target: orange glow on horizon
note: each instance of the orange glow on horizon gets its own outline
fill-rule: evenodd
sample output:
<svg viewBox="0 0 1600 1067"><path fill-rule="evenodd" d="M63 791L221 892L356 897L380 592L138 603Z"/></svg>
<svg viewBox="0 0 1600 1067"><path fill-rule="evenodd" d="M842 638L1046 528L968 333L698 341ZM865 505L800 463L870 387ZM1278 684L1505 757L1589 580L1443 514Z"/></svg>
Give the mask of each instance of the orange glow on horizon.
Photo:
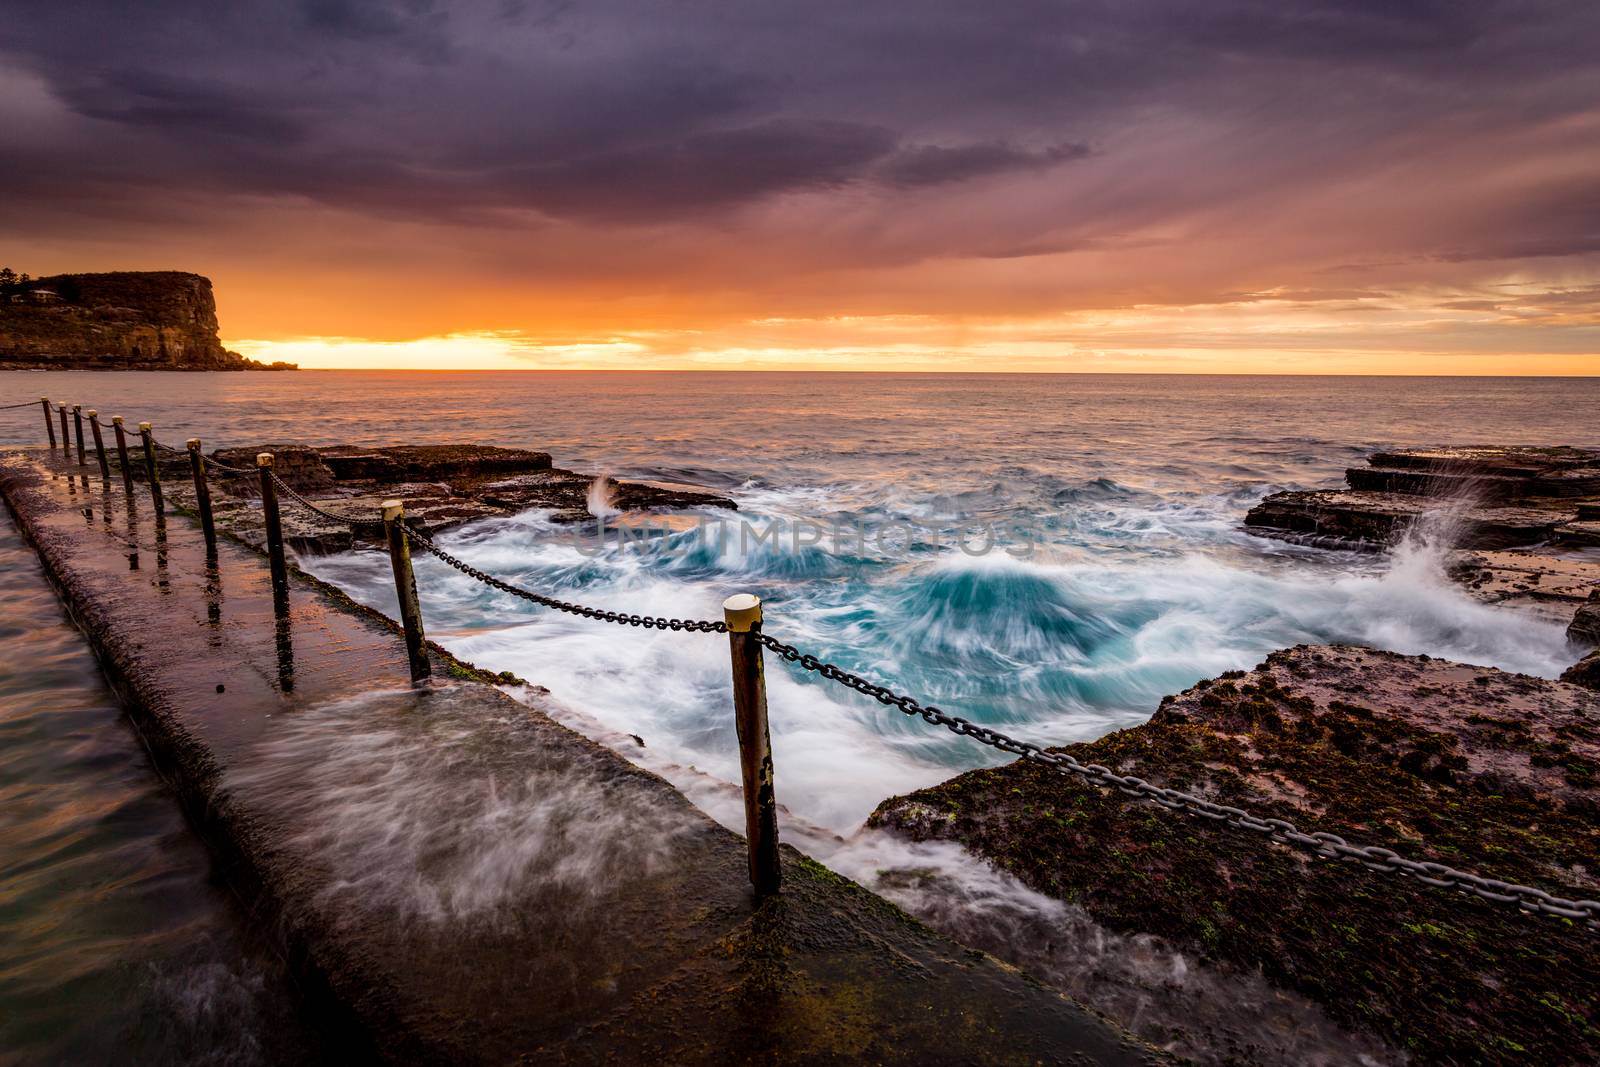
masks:
<svg viewBox="0 0 1600 1067"><path fill-rule="evenodd" d="M231 341L229 346L254 359L294 361L306 369L589 370L759 370L973 372L1454 375L1592 375L1600 372L1600 358L1590 347L1595 315L1571 309L1545 289L1506 290L1495 301L1463 299L1459 293L1347 295L1309 300L1284 292L1249 294L1228 303L1181 306L1142 305L1020 318L951 318L912 314L781 317L726 322L701 328L644 328L592 335L578 328L536 334L513 329L459 331L395 339L337 336L266 337Z"/></svg>

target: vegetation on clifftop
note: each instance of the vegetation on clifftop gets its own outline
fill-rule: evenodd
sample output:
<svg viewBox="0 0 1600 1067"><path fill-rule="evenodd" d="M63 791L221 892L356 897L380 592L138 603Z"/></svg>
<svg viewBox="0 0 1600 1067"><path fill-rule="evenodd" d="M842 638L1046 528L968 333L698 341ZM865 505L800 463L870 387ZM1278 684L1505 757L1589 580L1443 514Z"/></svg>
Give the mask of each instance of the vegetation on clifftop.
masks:
<svg viewBox="0 0 1600 1067"><path fill-rule="evenodd" d="M34 278L0 268L0 366L33 368L206 370L295 369L292 363L261 364L222 347L211 281L200 275L178 271L71 274Z"/></svg>

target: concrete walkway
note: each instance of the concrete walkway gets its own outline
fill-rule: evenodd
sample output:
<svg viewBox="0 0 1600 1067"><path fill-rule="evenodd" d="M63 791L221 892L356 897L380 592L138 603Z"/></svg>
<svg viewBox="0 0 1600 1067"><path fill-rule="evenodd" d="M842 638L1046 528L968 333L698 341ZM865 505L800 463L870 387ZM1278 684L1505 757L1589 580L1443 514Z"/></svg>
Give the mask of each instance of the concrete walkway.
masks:
<svg viewBox="0 0 1600 1067"><path fill-rule="evenodd" d="M308 1010L326 1013L357 1056L409 1063L1164 1063L1163 1057L1088 1011L989 958L944 940L878 897L785 849L785 892L757 908L749 897L743 841L699 812L669 784L483 684L457 679L411 688L402 643L394 633L296 575L287 619L275 619L264 557L226 540L211 566L196 523L174 513L158 524L142 485L130 503L119 482L39 448L0 455L0 490L128 706L131 715L247 903L275 928L305 982Z"/></svg>

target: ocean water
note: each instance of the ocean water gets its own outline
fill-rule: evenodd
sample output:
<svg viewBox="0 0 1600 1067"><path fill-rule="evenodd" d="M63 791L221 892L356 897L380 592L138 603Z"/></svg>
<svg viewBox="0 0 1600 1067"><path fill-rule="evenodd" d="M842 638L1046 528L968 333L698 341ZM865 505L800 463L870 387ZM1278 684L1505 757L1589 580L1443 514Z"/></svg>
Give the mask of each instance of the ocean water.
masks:
<svg viewBox="0 0 1600 1067"><path fill-rule="evenodd" d="M1600 406L1600 379L1480 379L553 373L45 374L6 374L0 404L39 394L153 423L169 444L197 434L211 447L278 442L382 444L464 441L544 449L573 470L710 486L738 501L731 525L683 529L620 545L532 512L449 531L440 542L476 566L560 598L635 613L716 619L726 595L750 591L764 598L768 633L958 714L1046 744L1085 740L1144 721L1163 695L1298 642L1354 642L1552 677L1573 660L1560 625L1470 600L1444 578L1445 542L1426 539L1373 555L1331 551L1250 536L1239 527L1247 507L1275 489L1329 486L1377 447L1474 442L1600 445L1600 427L1576 414ZM1131 949L1089 928L1067 940L1088 963L1023 958L1024 931L1071 926L1054 905L951 855L915 854L858 828L881 799L1004 757L776 662L768 666L777 788L788 839L962 936L1033 967L1159 1038L1195 1012L1196 978L1173 979L1187 965L1147 946ZM513 671L551 692L529 698L675 781L716 817L738 825L736 742L728 705L725 639L622 628L547 611L485 588L420 554L416 568L429 635L482 667ZM385 557L361 551L300 560L304 566L378 608L395 610ZM1314 1019L1280 1042L1253 1031L1252 1039L1304 1063L1350 1059L1351 1046ZM0 434L14 442L42 438L40 413L0 412ZM1205 1042L1167 1041L1190 1053Z"/></svg>
<svg viewBox="0 0 1600 1067"><path fill-rule="evenodd" d="M7 655L0 662L0 1064L174 1063L240 1065L318 1061L318 1042L300 1022L281 962L251 932L225 888L213 880L209 858L151 765L78 632L71 625L7 513L0 511L0 634Z"/></svg>
<svg viewBox="0 0 1600 1067"><path fill-rule="evenodd" d="M769 633L950 710L1043 743L1083 740L1142 721L1163 695L1296 642L1349 641L1553 676L1572 660L1559 626L1474 602L1443 579L1441 544L1413 545L1376 556L1321 550L1250 536L1239 527L1247 507L1274 489L1331 485L1375 447L1470 441L1600 445L1594 422L1573 416L1600 401L1600 379L1413 379L1094 376L327 372L171 375L37 372L8 374L5 400L41 394L152 422L169 444L197 434L209 444L468 441L545 449L574 470L708 485L739 502L733 523L623 544L528 513L447 533L443 543L476 565L536 589L614 610L713 619L733 591L763 596ZM557 700L687 766L737 781L735 741L726 706L726 651L720 638L617 628L548 612L484 588L426 557L417 569L429 634L484 667L511 670L550 689ZM776 664L769 694L782 801L797 814L841 832L855 827L882 798L997 759L997 754ZM302 562L370 603L393 609L383 556L363 551ZM29 442L42 435L41 414L3 412L4 439Z"/></svg>

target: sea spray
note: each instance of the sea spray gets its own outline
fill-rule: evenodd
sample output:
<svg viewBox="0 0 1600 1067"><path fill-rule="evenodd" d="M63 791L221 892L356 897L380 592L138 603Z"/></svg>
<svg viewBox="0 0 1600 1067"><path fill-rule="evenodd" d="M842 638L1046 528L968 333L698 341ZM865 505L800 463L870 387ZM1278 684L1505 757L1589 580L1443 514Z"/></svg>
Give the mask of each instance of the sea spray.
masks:
<svg viewBox="0 0 1600 1067"><path fill-rule="evenodd" d="M1560 627L1473 600L1445 576L1450 533L1424 527L1384 556L1323 552L1241 535L1236 519L1249 494L1229 492L1174 500L1094 486L1058 512L1022 516L1055 536L1037 558L978 557L921 543L904 553L763 541L749 546L669 532L675 551L641 552L615 546L587 555L538 513L478 524L441 536L463 559L525 586L615 611L715 619L726 594L754 590L767 601L767 631L825 658L978 721L1048 745L1089 739L1144 721L1162 696L1224 671L1251 667L1276 648L1303 642L1352 642L1554 676L1569 659ZM952 848L911 847L860 827L878 801L1006 757L769 658L769 702L784 839L907 907L957 938L1011 960L1096 1003L1148 1036L1212 1063L1242 1044L1270 1050L1283 1063L1391 1062L1387 1052L1342 1032L1314 1008L1253 978L1206 967L1149 939L1120 937ZM615 628L539 609L483 588L427 557L417 568L431 634L462 656L493 670L507 669L549 688L551 713L668 778L706 812L736 828L742 819L736 742L729 710L727 644L702 635ZM896 517L936 518L944 504L919 509L915 495L900 491L890 511L883 495L851 505L826 491L764 487L739 492L740 516L757 523L813 515L870 523ZM392 609L392 586L380 556L355 553L306 561L361 599ZM1004 497L981 492L961 501L970 510ZM985 516L1005 523L1019 516L1001 509Z"/></svg>
<svg viewBox="0 0 1600 1067"><path fill-rule="evenodd" d="M593 480L586 493L586 506L590 515L602 522L621 513L616 505L615 496L615 483L608 474L601 474Z"/></svg>

